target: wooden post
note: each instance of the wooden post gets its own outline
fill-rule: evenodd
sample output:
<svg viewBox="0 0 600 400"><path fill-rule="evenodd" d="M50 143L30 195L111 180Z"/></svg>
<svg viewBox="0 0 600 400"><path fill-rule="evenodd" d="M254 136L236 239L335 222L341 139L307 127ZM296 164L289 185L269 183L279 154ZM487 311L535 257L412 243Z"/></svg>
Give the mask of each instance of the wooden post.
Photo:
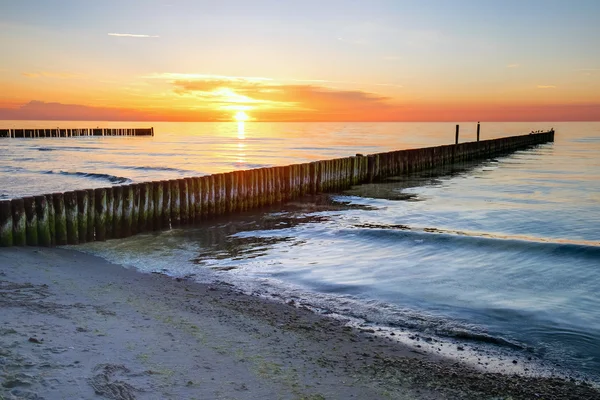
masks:
<svg viewBox="0 0 600 400"><path fill-rule="evenodd" d="M132 189L133 200L132 215L131 217L132 223L131 231L134 235L141 231L140 226L140 213L142 212L140 209L140 201L141 189L140 184L136 183L131 185Z"/></svg>
<svg viewBox="0 0 600 400"><path fill-rule="evenodd" d="M107 190L104 188L98 188L94 190L95 204L94 211L95 217L94 221L95 229L95 239L98 241L106 241L106 224L107 212L106 214L107 206Z"/></svg>
<svg viewBox="0 0 600 400"><path fill-rule="evenodd" d="M50 247L52 244L52 239L50 225L50 218L49 205L47 199L45 195L35 196L35 202L37 218L38 226L38 244L41 246Z"/></svg>
<svg viewBox="0 0 600 400"><path fill-rule="evenodd" d="M113 231L112 238L120 238L124 237L123 232L123 186L115 186L111 189L113 189Z"/></svg>
<svg viewBox="0 0 600 400"><path fill-rule="evenodd" d="M202 198L202 179L198 177L192 178L193 182L194 193L195 205L195 212L194 210L195 221L199 222L202 218L203 209Z"/></svg>
<svg viewBox="0 0 600 400"><path fill-rule="evenodd" d="M180 197L179 199L180 203L179 209L180 217L180 224L184 225L188 224L189 220L189 192L188 181L184 178L177 180L180 189L179 193Z"/></svg>
<svg viewBox="0 0 600 400"><path fill-rule="evenodd" d="M180 208L181 204L180 199L180 188L178 180L170 180L169 183L170 183L171 199L170 205L171 227L178 227L181 223L181 219Z"/></svg>
<svg viewBox="0 0 600 400"><path fill-rule="evenodd" d="M171 181L162 181L163 185L163 202L162 215L163 213L162 226L164 228L170 228L171 224Z"/></svg>
<svg viewBox="0 0 600 400"><path fill-rule="evenodd" d="M132 185L124 185L122 191L123 189L123 223L122 227L123 237L128 237L132 235L133 214L134 202L133 189Z"/></svg>
<svg viewBox="0 0 600 400"><path fill-rule="evenodd" d="M72 192L65 192L64 195L65 212L66 218L67 240L68 244L79 244L78 217L77 197L76 192L70 191Z"/></svg>
<svg viewBox="0 0 600 400"><path fill-rule="evenodd" d="M24 200L21 198L11 199L11 208L13 219L13 244L16 246L25 246L27 243L27 236L26 232L27 220L25 212Z"/></svg>
<svg viewBox="0 0 600 400"><path fill-rule="evenodd" d="M11 204L11 200L0 200L0 247L9 247L13 245L13 218Z"/></svg>
<svg viewBox="0 0 600 400"><path fill-rule="evenodd" d="M26 217L26 239L27 245L32 246L38 246L38 226L37 219L36 206L34 197L23 197Z"/></svg>
<svg viewBox="0 0 600 400"><path fill-rule="evenodd" d="M155 181L150 184L149 190L152 194L152 199L149 198L148 209L148 229L158 230L162 228L163 221L164 215L163 217L164 183L161 181Z"/></svg>
<svg viewBox="0 0 600 400"><path fill-rule="evenodd" d="M67 229L66 214L64 198L64 193L53 193L52 195L54 208L55 220L55 245L66 245L68 242Z"/></svg>
<svg viewBox="0 0 600 400"><path fill-rule="evenodd" d="M480 140L480 122L478 122L477 125L477 142L481 141Z"/></svg>
<svg viewBox="0 0 600 400"><path fill-rule="evenodd" d="M77 202L77 208L78 216L77 220L78 228L78 235L79 243L85 243L87 240L87 222L88 218L89 206L87 190L76 190Z"/></svg>
<svg viewBox="0 0 600 400"><path fill-rule="evenodd" d="M138 187L139 187L138 215L138 224L137 222L139 232L145 232L153 229L151 226L149 230L147 226L149 220L152 226L152 219L148 220L148 209L149 211L148 201L149 197L153 198L152 188L151 184L145 183L140 183Z"/></svg>
<svg viewBox="0 0 600 400"><path fill-rule="evenodd" d="M88 206L87 221L87 230L86 239L89 243L95 240L95 194L94 189L87 189Z"/></svg>
<svg viewBox="0 0 600 400"><path fill-rule="evenodd" d="M457 123L456 127L455 140L455 144L458 144L459 140L459 126Z"/></svg>
<svg viewBox="0 0 600 400"><path fill-rule="evenodd" d="M204 176L200 178L201 193L202 201L202 218L205 219L209 218L213 214L210 210L212 201L210 197L211 190L210 185L210 176Z"/></svg>
<svg viewBox="0 0 600 400"><path fill-rule="evenodd" d="M188 223L193 224L196 218L196 188L195 179L190 177L186 177L185 180L187 184L188 190Z"/></svg>

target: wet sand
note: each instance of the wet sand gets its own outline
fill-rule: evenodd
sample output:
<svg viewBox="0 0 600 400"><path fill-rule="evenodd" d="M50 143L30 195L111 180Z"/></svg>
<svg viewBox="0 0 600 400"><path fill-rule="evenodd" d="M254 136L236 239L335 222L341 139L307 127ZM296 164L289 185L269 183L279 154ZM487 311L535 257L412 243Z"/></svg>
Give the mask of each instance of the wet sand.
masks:
<svg viewBox="0 0 600 400"><path fill-rule="evenodd" d="M66 249L14 248L0 250L0 399L349 399L600 399L600 392L586 383L566 379L525 377L478 371L454 361L427 355L370 331L350 328L339 321L316 314L296 304L284 304L246 295L227 285L207 285L155 274L142 274L93 256Z"/></svg>

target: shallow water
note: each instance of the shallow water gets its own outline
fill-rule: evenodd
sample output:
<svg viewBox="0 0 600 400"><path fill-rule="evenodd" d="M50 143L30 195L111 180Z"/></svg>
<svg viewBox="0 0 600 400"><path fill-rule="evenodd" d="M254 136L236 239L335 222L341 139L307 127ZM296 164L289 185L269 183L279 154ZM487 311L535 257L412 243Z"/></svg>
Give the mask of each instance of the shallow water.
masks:
<svg viewBox="0 0 600 400"><path fill-rule="evenodd" d="M215 220L193 228L146 235L77 247L147 272L162 272L178 276L191 276L201 281L222 280L251 292L274 296L310 306L322 312L345 316L366 325L397 330L399 336L416 332L441 338L458 339L472 347L493 346L523 358L529 358L600 380L600 296L597 289L600 275L600 123L555 123L556 142L501 158L355 188L334 196L337 205L315 198L228 219ZM300 132L312 132L309 124L284 128L293 133L280 140L266 135L248 147L244 165L271 165L390 149L447 143L447 133L453 133L451 124L380 124L378 136L369 134L373 124L349 124L350 128L331 124L315 124L310 146ZM161 147L144 143L125 163L122 153L104 148L96 153L98 166L113 158L114 175L134 180L144 180L151 172L134 169L135 165L170 166L175 169L159 173L168 178L188 171L207 173L230 169L236 165L234 152L214 150L231 138L217 144L200 135L211 150L198 150L198 156L165 156L143 155L142 149ZM495 124L494 132L518 133L539 127L522 128L524 124ZM181 139L169 150L194 142L188 133L173 134ZM66 183L78 178L90 183L95 177L57 175ZM44 165L45 151L21 150L23 158L35 151L44 155L36 164ZM418 132L408 138L391 132L409 132L413 127ZM5 189L6 196L32 189ZM104 142L133 140L126 138L103 138ZM246 127L246 138L252 137L251 128ZM112 173L100 167L95 173ZM90 172L77 165L76 172ZM193 163L205 157L211 161Z"/></svg>

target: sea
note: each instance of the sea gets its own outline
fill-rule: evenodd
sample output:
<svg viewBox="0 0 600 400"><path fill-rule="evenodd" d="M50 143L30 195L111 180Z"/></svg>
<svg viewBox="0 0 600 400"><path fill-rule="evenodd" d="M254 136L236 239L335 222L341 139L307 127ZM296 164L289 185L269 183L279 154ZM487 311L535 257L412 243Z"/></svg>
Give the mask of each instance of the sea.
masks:
<svg viewBox="0 0 600 400"><path fill-rule="evenodd" d="M547 376L561 375L600 383L600 122L485 123L480 126L482 140L555 128L556 141L500 157L390 179L380 183L362 185L328 196L315 196L243 214L215 219L193 226L72 247L135 269L205 282L232 285L236 290L314 310L391 340L403 342L417 352L430 353L461 360L483 370ZM6 198L263 167L453 143L456 123L138 123L55 121L0 121L0 128L154 127L155 137L95 137L27 139L0 139L0 198ZM460 142L475 141L476 123L460 123Z"/></svg>

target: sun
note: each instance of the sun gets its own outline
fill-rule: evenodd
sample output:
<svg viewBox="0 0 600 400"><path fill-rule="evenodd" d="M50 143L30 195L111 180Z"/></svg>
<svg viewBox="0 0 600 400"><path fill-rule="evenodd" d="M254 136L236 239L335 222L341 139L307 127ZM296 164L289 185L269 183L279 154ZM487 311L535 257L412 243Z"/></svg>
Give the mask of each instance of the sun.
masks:
<svg viewBox="0 0 600 400"><path fill-rule="evenodd" d="M246 121L250 118L249 117L246 113L242 111L238 111L235 115L234 117L236 121L241 122Z"/></svg>

